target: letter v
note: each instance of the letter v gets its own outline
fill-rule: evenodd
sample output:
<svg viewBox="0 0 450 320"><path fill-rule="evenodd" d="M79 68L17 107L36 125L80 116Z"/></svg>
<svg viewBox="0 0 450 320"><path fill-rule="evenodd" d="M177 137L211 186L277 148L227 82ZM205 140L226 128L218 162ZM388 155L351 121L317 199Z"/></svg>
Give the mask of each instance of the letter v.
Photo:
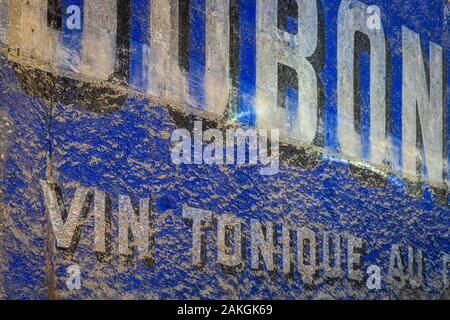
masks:
<svg viewBox="0 0 450 320"><path fill-rule="evenodd" d="M54 234L59 248L67 249L71 247L72 241L76 230L82 223L81 219L85 202L89 193L89 190L81 187L77 189L74 196L66 219L63 222L62 214L63 208L60 207L54 185L50 184L43 180L40 183L44 194L45 202L50 218Z"/></svg>

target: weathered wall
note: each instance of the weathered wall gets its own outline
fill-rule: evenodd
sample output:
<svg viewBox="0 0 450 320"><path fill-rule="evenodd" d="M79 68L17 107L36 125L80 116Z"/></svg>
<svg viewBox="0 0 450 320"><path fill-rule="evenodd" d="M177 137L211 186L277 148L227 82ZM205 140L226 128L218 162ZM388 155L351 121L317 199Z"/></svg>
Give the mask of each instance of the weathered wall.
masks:
<svg viewBox="0 0 450 320"><path fill-rule="evenodd" d="M0 1L0 39L4 47L0 62L0 145L2 182L0 210L0 298L154 298L337 298L449 298L443 275L447 271L443 256L450 253L446 166L448 156L434 141L426 142L425 157L416 165L428 173L405 175L402 132L407 122L404 107L402 25L419 34L424 48L432 41L444 49L444 63L449 52L448 33L448 3L437 1L372 1L381 8L386 54L386 98L372 103L374 89L370 79L368 55L361 51L360 89L344 93L361 95L361 119L338 103L339 60L354 59L354 55L338 53L338 13L342 1L318 1L316 21L300 11L298 39L286 40L299 51L283 57L283 49L269 48L279 36L270 18L276 18L276 1L191 1L185 6L169 1L98 1L60 1L63 8L73 3L84 9L82 30L67 30L64 14L58 31L58 14L48 19L47 1ZM279 175L261 176L257 165L174 165L171 159L171 133L178 128L192 129L194 119L208 118L207 126L223 128L233 124L282 129L285 138L280 150L281 164ZM79 186L107 193L112 201L106 210L110 216L110 249L100 256L93 251L94 233L93 202L77 244L67 251L57 248L40 180L59 186L66 213ZM215 212L217 217L228 213L242 219L242 263L232 269L218 263L217 218L206 232L203 265L195 266L192 260L192 223L182 215L187 206ZM152 263L143 263L136 254L128 260L118 254L119 195L128 195L137 205L140 199L151 198ZM275 270L268 273L266 264L254 271L251 266L251 219L275 223L276 247ZM312 284L305 284L304 271L298 269L296 228L307 227L316 233L317 274ZM342 243L342 276L331 277L324 266L325 233L337 235ZM408 273L409 248L423 254L423 284L415 288ZM422 124L425 138L444 132L441 147L449 143L445 113ZM283 272L283 225L292 227L292 273ZM390 260L395 254L395 246L400 245L406 283L390 278ZM69 290L66 285L68 266L79 265L83 282L80 290ZM381 290L368 290L366 269L372 264L381 267ZM348 264L355 238L361 240L361 263L354 274ZM276 60L297 70L297 83L285 72L278 81ZM284 109L278 107L279 83L288 83ZM384 101L387 116L374 123L374 108ZM442 107L447 110L448 75L443 73ZM380 45L379 33L373 33L371 45ZM378 150L386 148L385 157L376 157ZM355 124L359 130L344 132ZM433 171L438 179L429 179Z"/></svg>

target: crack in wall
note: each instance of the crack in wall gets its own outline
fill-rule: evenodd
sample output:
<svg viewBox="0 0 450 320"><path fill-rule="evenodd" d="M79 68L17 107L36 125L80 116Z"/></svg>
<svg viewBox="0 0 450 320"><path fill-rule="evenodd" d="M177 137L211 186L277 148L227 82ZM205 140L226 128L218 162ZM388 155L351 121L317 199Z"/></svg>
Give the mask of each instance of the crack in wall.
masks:
<svg viewBox="0 0 450 320"><path fill-rule="evenodd" d="M47 250L45 254L45 284L47 288L47 296L49 300L58 300L57 287L57 283L55 265L54 260L56 252L56 240L52 228L49 213L44 206L44 214L46 218L46 246ZM54 104L53 99L48 102L49 109L47 123L47 138L46 136L48 147L47 151L46 172L46 180L51 183L54 183L53 174L53 165L52 158L53 154L52 133L53 108ZM52 98L54 96L54 90L50 89Z"/></svg>

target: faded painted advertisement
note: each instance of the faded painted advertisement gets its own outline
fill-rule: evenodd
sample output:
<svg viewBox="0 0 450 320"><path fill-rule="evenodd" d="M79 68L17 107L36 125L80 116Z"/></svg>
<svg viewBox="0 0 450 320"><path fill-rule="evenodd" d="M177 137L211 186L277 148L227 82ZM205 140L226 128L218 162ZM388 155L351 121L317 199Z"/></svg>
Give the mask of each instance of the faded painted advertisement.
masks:
<svg viewBox="0 0 450 320"><path fill-rule="evenodd" d="M261 299L428 299L449 298L450 244L449 178L448 73L450 3L446 1L322 0L116 0L0 0L0 175L0 298L121 299L242 298Z"/></svg>

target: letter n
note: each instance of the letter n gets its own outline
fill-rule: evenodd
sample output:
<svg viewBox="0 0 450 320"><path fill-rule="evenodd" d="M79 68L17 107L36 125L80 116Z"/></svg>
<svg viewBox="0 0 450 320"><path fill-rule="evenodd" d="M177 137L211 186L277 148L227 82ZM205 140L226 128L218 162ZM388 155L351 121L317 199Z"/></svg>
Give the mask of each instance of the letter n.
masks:
<svg viewBox="0 0 450 320"><path fill-rule="evenodd" d="M119 255L131 256L132 252L129 242L130 234L134 242L131 245L138 247L139 257L142 259L150 259L152 255L150 243L150 222L149 218L150 214L149 199L142 199L140 202L138 216L128 196L119 196Z"/></svg>

